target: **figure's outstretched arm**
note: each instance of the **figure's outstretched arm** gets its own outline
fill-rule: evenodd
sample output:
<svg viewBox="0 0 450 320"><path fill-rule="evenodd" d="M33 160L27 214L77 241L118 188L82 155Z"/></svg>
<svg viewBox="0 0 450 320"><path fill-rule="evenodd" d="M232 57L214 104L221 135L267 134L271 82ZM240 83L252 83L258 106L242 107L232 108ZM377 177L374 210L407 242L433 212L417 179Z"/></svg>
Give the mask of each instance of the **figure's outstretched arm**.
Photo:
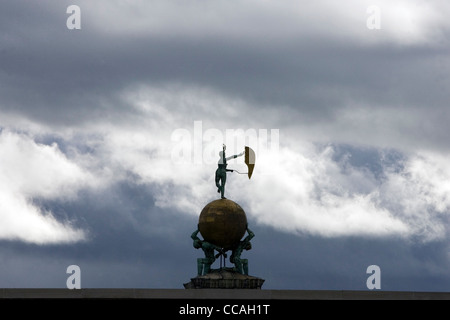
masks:
<svg viewBox="0 0 450 320"><path fill-rule="evenodd" d="M242 152L236 155L231 156L226 158L226 160L234 159L238 157L243 156L245 153L245 151Z"/></svg>

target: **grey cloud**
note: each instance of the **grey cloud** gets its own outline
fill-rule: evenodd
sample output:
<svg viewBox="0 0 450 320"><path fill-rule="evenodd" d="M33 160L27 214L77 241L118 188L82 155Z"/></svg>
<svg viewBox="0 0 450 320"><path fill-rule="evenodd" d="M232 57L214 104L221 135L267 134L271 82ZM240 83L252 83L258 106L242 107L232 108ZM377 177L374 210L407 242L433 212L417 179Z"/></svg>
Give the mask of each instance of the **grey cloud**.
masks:
<svg viewBox="0 0 450 320"><path fill-rule="evenodd" d="M288 37L285 41L273 43L263 41L264 33L257 33L255 38L246 40L209 35L197 39L193 34L165 37L146 33L134 37L126 34L102 34L93 24L95 13L85 9L82 31L70 31L65 28L65 3L54 4L49 2L40 9L33 5L4 5L10 17L27 17L15 31L8 23L5 46L1 53L2 69L1 80L3 84L1 107L5 111L22 114L43 123L68 125L107 117L113 121L127 113L129 109L118 96L125 88L144 83L156 87L169 83L177 83L208 87L226 96L245 100L253 110L277 109L279 122L272 126L293 125L303 126L314 135L320 130L325 139L333 137L349 143L355 130L362 133L368 144L379 144L390 135L396 147L412 142L439 147L445 147L445 124L447 119L448 83L445 70L446 60L441 47L429 48L422 46L398 48L385 44L369 46L342 39L338 42L320 36L314 39ZM342 119L342 112L350 114L350 119ZM352 120L352 114L368 114ZM369 125L371 133L364 132Z"/></svg>
<svg viewBox="0 0 450 320"><path fill-rule="evenodd" d="M275 31L266 39L264 31L271 26L260 26L262 31L234 37L208 32L164 35L144 31L137 35L99 31L93 11L83 10L82 31L70 31L65 28L67 1L51 2L4 1L0 6L0 111L49 126L48 135L37 137L37 141L48 144L56 140L64 154L79 153L96 157L103 156L88 135L102 135L93 129L96 124L127 125L144 127L145 122L135 122L141 115L132 102L123 98L123 92L131 92L140 85L171 95L176 89L207 88L226 101L243 101L236 111L244 117L251 113L257 115L260 127L282 129L282 137L290 137L289 142L304 138L333 144L337 150L334 160L338 161L346 154L352 154L348 164L353 168L366 168L377 180L383 175L382 151L392 158L383 160L398 165L404 154L390 150L404 146L408 149L431 147L447 152L448 86L446 48L440 45L392 46L388 41L375 45L362 44L342 34L335 38L333 33L295 37L295 33L281 34L278 40ZM42 247L3 242L2 256L9 261L0 273L4 286L64 287L66 276L64 269L68 264L81 264L85 287L179 287L195 274L195 259L201 254L192 247L189 236L196 224L195 218L174 210L158 208L154 203L159 185L143 184L135 172L113 172L126 177L99 191L80 191L79 200L72 202L33 200L62 220L69 219L88 232L89 242L75 245ZM375 239L344 237L334 239L286 234L255 223L257 234L252 252L248 252L252 273L267 279L266 288L318 289L365 289L365 267L378 263L382 269L383 290L446 290L449 284L447 247L444 240L423 244L393 238ZM211 110L188 110L196 104L185 104L176 97L164 106L170 113L182 113L186 123L216 112L212 103ZM247 125L246 119L232 122L230 115L225 121L228 126ZM72 137L61 136L60 126L75 130ZM36 269L41 277L35 278Z"/></svg>

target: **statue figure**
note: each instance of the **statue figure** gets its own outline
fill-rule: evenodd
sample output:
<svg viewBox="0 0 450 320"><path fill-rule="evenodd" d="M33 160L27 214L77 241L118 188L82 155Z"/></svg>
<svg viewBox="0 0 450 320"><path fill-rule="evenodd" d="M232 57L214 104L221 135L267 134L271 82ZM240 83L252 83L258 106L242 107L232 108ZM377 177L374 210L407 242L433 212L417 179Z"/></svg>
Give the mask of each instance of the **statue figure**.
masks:
<svg viewBox="0 0 450 320"><path fill-rule="evenodd" d="M225 153L226 147L227 146L223 145L223 151L220 151L219 154L220 158L218 162L218 168L215 173L215 182L218 189L216 192L221 193L221 197L222 199L226 199L224 195L225 191L226 176L226 172L233 172L233 170L229 169L227 169L227 160L233 159L243 155L245 154L245 151L237 155L234 155L227 158Z"/></svg>
<svg viewBox="0 0 450 320"><path fill-rule="evenodd" d="M216 258L222 254L226 257L226 255L222 248L216 246L206 241L199 239L197 235L200 231L198 229L192 233L191 237L194 241L193 244L194 248L199 249L201 248L204 252L206 258L198 258L197 261L198 275L205 275L209 273L211 265L216 259ZM217 255L213 254L215 249L220 253Z"/></svg>
<svg viewBox="0 0 450 320"><path fill-rule="evenodd" d="M240 241L238 245L232 250L232 253L230 257L230 262L235 264L235 268L237 272L242 273L240 274L248 275L248 259L241 259L240 257L244 249L246 250L250 250L251 249L251 245L250 240L256 235L248 228L247 224L246 230L248 234L246 238L244 240Z"/></svg>

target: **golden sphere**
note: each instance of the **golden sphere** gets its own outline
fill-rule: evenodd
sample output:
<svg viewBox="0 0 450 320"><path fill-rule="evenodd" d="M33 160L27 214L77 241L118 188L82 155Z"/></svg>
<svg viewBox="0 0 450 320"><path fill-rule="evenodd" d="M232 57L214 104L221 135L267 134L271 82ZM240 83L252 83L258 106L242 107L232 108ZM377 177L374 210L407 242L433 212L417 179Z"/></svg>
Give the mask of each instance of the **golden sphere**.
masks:
<svg viewBox="0 0 450 320"><path fill-rule="evenodd" d="M228 199L219 199L211 202L204 207L200 214L199 221L199 230L205 241L209 242L228 251L238 244L246 232L247 220L244 210L239 205L233 201Z"/></svg>

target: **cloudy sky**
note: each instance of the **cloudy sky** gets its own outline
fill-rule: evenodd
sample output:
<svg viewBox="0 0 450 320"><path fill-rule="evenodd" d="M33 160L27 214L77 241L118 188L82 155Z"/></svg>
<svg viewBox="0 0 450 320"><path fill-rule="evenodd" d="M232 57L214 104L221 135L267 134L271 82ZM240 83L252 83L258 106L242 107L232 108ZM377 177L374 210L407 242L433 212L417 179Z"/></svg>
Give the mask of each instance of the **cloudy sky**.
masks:
<svg viewBox="0 0 450 320"><path fill-rule="evenodd" d="M240 204L246 212L250 227L255 233L252 250L244 253L250 264L250 274L266 279L265 289L305 289L366 290L367 266L380 266L382 290L449 291L450 287L450 142L450 77L450 5L448 1L390 0L299 1L295 0L152 0L40 1L6 0L0 6L0 287L66 287L66 267L75 264L81 268L81 286L87 288L179 288L196 275L196 260L203 253L193 248L190 235L196 228L201 208L218 197L213 178L221 145L226 142L228 153L240 153L247 144L255 150L257 159L252 179L235 173L228 173L226 196ZM229 168L245 171L243 157L230 162ZM80 20L66 10L73 3L80 8ZM82 29L67 28L76 21Z"/></svg>

